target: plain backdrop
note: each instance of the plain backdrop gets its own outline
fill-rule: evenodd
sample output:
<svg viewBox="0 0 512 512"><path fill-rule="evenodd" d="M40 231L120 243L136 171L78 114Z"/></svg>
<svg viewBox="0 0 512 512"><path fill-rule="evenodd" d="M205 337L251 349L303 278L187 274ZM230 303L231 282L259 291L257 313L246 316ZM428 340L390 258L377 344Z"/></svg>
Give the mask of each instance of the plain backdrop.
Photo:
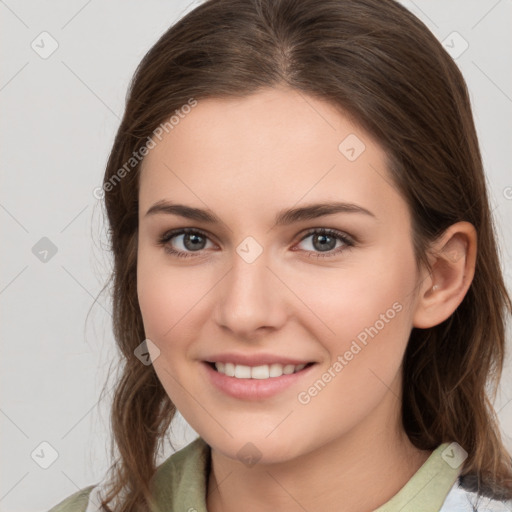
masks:
<svg viewBox="0 0 512 512"><path fill-rule="evenodd" d="M0 290L2 351L1 358L0 426L1 430L0 512L44 511L82 487L101 481L108 466L109 428L107 402L97 402L111 363L116 358L111 328L111 303L107 293L100 294L110 269L101 204L92 193L101 184L105 163L123 111L127 85L140 59L170 25L200 3L187 1L83 0L36 1L0 0L0 44L1 158L0 219L2 228ZM512 1L506 0L410 0L403 3L424 22L440 41L445 41L468 83L485 165L507 283L512 290L512 175L511 171L512 97L511 79L512 49ZM496 405L508 448L512 449L512 373L509 359ZM182 422L175 427L175 446L180 449L196 434Z"/></svg>

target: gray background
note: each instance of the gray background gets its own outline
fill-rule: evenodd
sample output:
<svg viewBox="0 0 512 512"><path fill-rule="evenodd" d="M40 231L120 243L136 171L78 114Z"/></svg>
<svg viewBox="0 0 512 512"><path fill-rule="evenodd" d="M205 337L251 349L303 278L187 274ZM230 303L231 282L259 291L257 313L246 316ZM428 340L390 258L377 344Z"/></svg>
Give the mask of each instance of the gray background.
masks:
<svg viewBox="0 0 512 512"><path fill-rule="evenodd" d="M108 400L98 403L99 395L115 353L110 324L110 298L104 293L94 302L111 270L101 206L92 193L101 183L104 167L122 112L128 83L141 57L168 27L200 2L177 1L93 0L42 1L0 0L0 51L3 64L0 72L1 132L2 143L0 205L2 232L2 255L0 281L1 333L2 337L0 423L1 430L0 511L44 511L78 489L100 481L108 466ZM402 2L424 21L440 41L447 40L470 89L509 290L511 286L512 210L512 175L510 171L511 116L512 0L411 0ZM512 450L512 365L509 359L496 405L507 445ZM175 427L175 447L185 446L195 435L182 421ZM59 44L55 52L48 56L53 44Z"/></svg>

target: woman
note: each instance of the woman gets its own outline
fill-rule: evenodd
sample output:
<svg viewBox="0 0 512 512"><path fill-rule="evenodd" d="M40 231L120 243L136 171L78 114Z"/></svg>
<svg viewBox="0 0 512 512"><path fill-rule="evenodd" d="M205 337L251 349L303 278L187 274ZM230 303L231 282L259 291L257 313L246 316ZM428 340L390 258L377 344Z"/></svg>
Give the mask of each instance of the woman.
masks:
<svg viewBox="0 0 512 512"><path fill-rule="evenodd" d="M208 0L168 30L142 60L131 85L126 110L107 165L103 187L114 258L114 331L125 362L112 407L112 425L117 456L107 483L77 492L52 511L139 510L221 512L277 510L396 511L511 510L512 470L485 385L498 383L505 351L504 321L512 308L501 274L478 143L465 82L458 68L427 28L402 6L391 0ZM200 437L156 468L155 459L177 409Z"/></svg>

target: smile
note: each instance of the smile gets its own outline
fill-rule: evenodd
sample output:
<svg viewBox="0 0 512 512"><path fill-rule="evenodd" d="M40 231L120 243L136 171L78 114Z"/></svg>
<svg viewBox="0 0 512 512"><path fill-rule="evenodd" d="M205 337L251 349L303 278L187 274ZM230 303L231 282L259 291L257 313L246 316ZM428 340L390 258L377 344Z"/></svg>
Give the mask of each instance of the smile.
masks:
<svg viewBox="0 0 512 512"><path fill-rule="evenodd" d="M295 361L296 364L291 364L288 360L281 363L272 363L264 364L260 359L252 365L244 364L237 364L233 361L217 361L213 359L209 361L203 361L202 366L205 372L206 382L215 389L223 394L237 399L248 400L264 400L280 394L290 387L300 389L305 386L304 379L311 379L311 373L319 364L314 362L306 363Z"/></svg>

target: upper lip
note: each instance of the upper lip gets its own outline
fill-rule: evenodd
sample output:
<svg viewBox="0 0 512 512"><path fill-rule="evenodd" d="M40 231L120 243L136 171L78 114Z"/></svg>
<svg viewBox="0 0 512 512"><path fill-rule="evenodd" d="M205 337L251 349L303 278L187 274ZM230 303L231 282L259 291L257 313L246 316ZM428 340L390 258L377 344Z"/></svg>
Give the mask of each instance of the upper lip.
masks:
<svg viewBox="0 0 512 512"><path fill-rule="evenodd" d="M288 357L270 354L245 354L223 353L208 357L206 361L210 363L220 362L225 363L230 363L249 366L255 366L276 364L280 364L284 366L290 364L294 365L307 364L314 361L295 359Z"/></svg>

